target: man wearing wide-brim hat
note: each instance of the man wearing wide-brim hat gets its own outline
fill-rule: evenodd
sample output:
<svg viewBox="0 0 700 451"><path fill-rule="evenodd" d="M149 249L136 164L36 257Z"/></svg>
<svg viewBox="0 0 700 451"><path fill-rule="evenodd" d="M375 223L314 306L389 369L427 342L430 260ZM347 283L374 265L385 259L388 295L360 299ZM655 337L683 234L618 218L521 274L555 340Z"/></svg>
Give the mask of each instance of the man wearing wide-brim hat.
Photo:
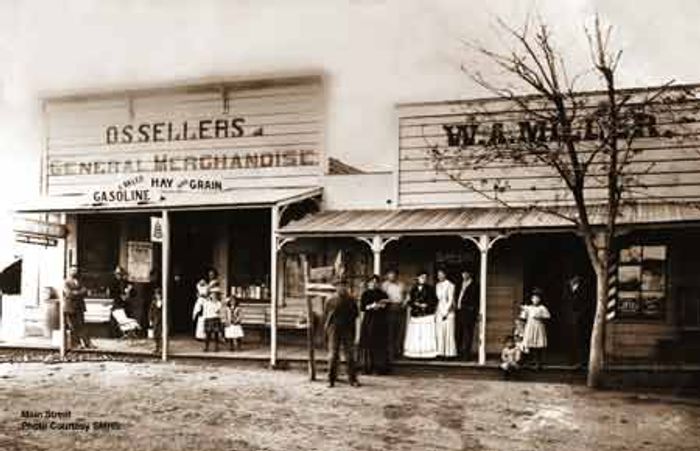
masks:
<svg viewBox="0 0 700 451"><path fill-rule="evenodd" d="M328 352L329 370L328 374L329 386L333 387L337 378L339 362L339 355L341 347L345 356L349 381L352 386L359 386L355 365L353 350L356 320L359 314L356 300L349 293L346 280L338 278L334 282L336 289L336 294L327 300L324 310L324 328L328 342Z"/></svg>

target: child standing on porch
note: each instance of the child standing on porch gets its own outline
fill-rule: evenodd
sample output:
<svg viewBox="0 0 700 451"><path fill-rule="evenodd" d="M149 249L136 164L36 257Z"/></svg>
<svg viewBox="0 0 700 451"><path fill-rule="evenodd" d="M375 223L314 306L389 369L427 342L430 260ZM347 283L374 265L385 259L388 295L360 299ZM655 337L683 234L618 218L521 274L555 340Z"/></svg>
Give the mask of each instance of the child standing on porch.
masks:
<svg viewBox="0 0 700 451"><path fill-rule="evenodd" d="M244 335L241 323L242 318L242 314L238 299L233 295L228 298L226 305L224 308L225 320L224 336L228 342L231 351L240 349L241 340Z"/></svg>
<svg viewBox="0 0 700 451"><path fill-rule="evenodd" d="M153 337L155 344L155 348L154 353L157 354L161 352L162 338L162 295L160 287L155 287L153 294L153 298L151 301L149 309L149 322L153 331Z"/></svg>
<svg viewBox="0 0 700 451"><path fill-rule="evenodd" d="M527 352L533 356L536 368L540 370L542 363L543 355L547 345L547 337L545 321L550 318L550 313L546 307L542 304L542 291L538 288L533 289L530 299L531 304L522 306L521 319L525 320L525 325L523 333L523 345Z"/></svg>
<svg viewBox="0 0 700 451"><path fill-rule="evenodd" d="M203 305L209 295L209 287L205 279L200 279L196 286L196 290L197 298L193 310L192 318L195 325L195 338L202 341L205 337L204 328L204 322L202 314Z"/></svg>
<svg viewBox="0 0 700 451"><path fill-rule="evenodd" d="M202 304L202 315L204 323L205 339L205 345L204 352L209 352L209 343L213 340L215 348L214 351L218 353L219 347L219 339L221 331L221 320L220 316L221 304L221 293L219 287L214 287L209 290L209 296L205 298Z"/></svg>

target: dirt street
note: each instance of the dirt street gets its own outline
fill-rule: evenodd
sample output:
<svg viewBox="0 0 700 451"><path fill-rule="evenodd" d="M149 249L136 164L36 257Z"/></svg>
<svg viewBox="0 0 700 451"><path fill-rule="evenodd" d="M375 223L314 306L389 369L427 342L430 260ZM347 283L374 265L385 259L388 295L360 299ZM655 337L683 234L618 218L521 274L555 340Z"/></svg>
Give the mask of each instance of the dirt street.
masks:
<svg viewBox="0 0 700 451"><path fill-rule="evenodd" d="M363 387L353 388L344 383L330 390L324 382L309 383L303 372L170 363L128 363L111 362L39 363L0 363L0 450L198 450L448 450L700 450L700 405L695 402L617 392L592 392L580 386L474 380L432 377L362 377Z"/></svg>

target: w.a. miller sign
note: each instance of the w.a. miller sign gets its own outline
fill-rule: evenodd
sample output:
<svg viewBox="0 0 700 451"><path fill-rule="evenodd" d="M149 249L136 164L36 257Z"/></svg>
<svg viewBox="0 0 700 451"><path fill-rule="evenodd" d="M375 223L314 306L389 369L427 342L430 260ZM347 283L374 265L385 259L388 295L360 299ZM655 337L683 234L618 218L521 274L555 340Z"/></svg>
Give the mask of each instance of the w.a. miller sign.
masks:
<svg viewBox="0 0 700 451"><path fill-rule="evenodd" d="M491 122L485 120L481 122L474 116L470 116L457 123L446 123L441 126L445 133L446 145L450 147L487 146L509 144L544 142L555 142L561 140L561 131L558 123L541 120L514 120L506 122L497 121ZM656 115L642 112L631 114L632 126L619 129L617 136L625 139L631 133L636 137L673 137L676 133L672 125L660 131L657 121ZM573 124L572 138L576 141L598 141L602 139L607 131L601 126L595 116L590 116L579 120Z"/></svg>
<svg viewBox="0 0 700 451"><path fill-rule="evenodd" d="M228 189L288 188L318 186L324 157L323 141L324 107L322 80L317 76L295 78L182 86L173 88L45 99L48 130L44 176L48 196L81 195L107 192L107 197L123 179L139 175L146 180L195 180L217 181Z"/></svg>
<svg viewBox="0 0 700 451"><path fill-rule="evenodd" d="M546 103L535 97L524 97L518 102L502 99L405 104L398 107L400 129L399 146L399 205L404 207L459 206L480 207L500 207L504 204L524 206L534 204L571 204L572 200L559 175L550 167L540 161L517 157L517 149L556 149L561 141L562 130L548 118ZM621 123L613 135L622 142L632 142L632 150L625 158L629 158L626 175L633 176L639 185L629 196L639 201L700 201L700 89L696 85L659 89L620 90L617 97L626 100ZM611 131L599 123L605 116L600 113L606 104L606 95L602 93L583 93L580 98L584 102L572 123L572 135L582 153L590 152ZM605 178L593 176L587 180L587 201L603 201L606 197ZM604 166L595 160L590 168L593 175ZM502 154L516 156L508 161L497 157ZM498 152L501 147L509 152Z"/></svg>

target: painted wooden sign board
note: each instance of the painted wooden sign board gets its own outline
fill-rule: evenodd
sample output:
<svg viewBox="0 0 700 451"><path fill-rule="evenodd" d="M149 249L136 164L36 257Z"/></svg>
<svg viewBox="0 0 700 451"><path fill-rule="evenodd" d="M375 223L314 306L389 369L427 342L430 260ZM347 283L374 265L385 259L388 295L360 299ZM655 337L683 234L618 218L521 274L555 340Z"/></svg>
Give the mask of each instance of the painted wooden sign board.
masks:
<svg viewBox="0 0 700 451"><path fill-rule="evenodd" d="M46 139L44 181L47 196L81 196L83 203L98 205L177 206L179 193L214 194L232 190L290 188L319 186L318 180L323 170L324 153L322 144L324 109L322 82L318 76L251 82L237 82L187 86L174 88L45 99Z"/></svg>
<svg viewBox="0 0 700 451"><path fill-rule="evenodd" d="M500 161L491 155L494 144L502 143L514 148L521 142L537 142L550 148L557 140L557 129L536 114L547 111L540 99L523 97L533 112L528 114L513 101L499 99L403 104L398 106L399 126L399 173L398 182L399 206L406 208L431 207L501 207L505 204L519 206L537 203L545 205L571 205L572 200L559 175L548 165L534 162ZM642 113L632 115L636 128L627 171L635 180L627 198L645 201L699 201L700 195L700 86L681 86L668 88L661 93L654 88L620 91L620 98L628 97L627 106L630 110L645 105ZM600 130L596 125L594 112L606 101L603 93L582 94L585 104L573 126L580 139L578 145L585 156L599 143ZM605 200L605 177L599 177L604 167L601 161L594 161L592 175L587 180L586 198L592 202Z"/></svg>

